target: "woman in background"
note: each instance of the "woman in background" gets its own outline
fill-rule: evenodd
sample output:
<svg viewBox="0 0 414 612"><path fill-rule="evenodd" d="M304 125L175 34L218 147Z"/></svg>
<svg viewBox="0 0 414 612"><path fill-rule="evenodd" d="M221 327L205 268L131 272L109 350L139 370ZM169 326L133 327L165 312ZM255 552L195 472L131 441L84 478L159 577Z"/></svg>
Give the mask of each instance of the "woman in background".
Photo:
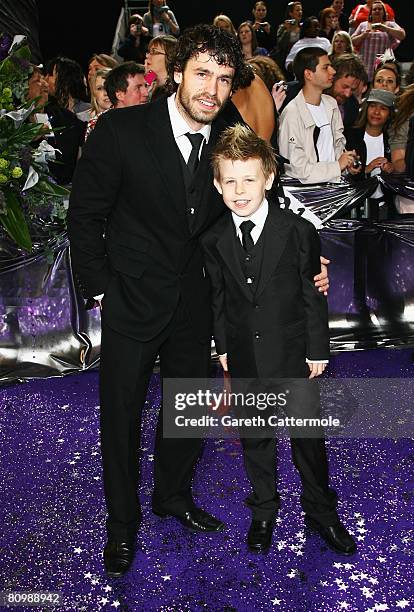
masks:
<svg viewBox="0 0 414 612"><path fill-rule="evenodd" d="M264 48L258 46L255 32L251 23L246 21L241 24L238 29L238 38L242 47L244 58L247 60L257 55L261 55L268 56L268 51Z"/></svg>
<svg viewBox="0 0 414 612"><path fill-rule="evenodd" d="M349 53L353 54L354 50L352 40L349 34L344 31L340 30L334 33L332 40L332 50L329 56L331 60L336 57L345 53Z"/></svg>
<svg viewBox="0 0 414 612"><path fill-rule="evenodd" d="M269 51L273 48L275 42L272 29L270 23L266 21L267 13L267 7L263 0L258 0L255 4L252 10L253 18L253 28L255 32L258 46L263 47Z"/></svg>
<svg viewBox="0 0 414 612"><path fill-rule="evenodd" d="M395 49L406 36L405 32L396 22L387 20L387 13L384 4L379 0L374 0L370 9L369 14L368 21L362 22L358 27L352 37L353 44L361 57L367 71L370 82L375 68L375 63L377 56L383 54L387 48Z"/></svg>
<svg viewBox="0 0 414 612"><path fill-rule="evenodd" d="M149 0L148 12L144 13L143 20L144 26L148 29L151 37L155 37L162 34L178 36L180 31L175 15L165 4L164 0Z"/></svg>
<svg viewBox="0 0 414 612"><path fill-rule="evenodd" d="M286 10L285 21L279 26L276 36L277 40L275 49L270 52L270 57L275 60L279 67L284 71L286 59L293 45L299 40L301 21L303 14L302 3L299 1L289 2Z"/></svg>
<svg viewBox="0 0 414 612"><path fill-rule="evenodd" d="M169 35L161 35L152 39L149 44L145 60L146 80L148 83L150 81L154 84L151 86L150 97L153 100L165 92L165 86L168 76L167 67L174 59L177 43L177 39Z"/></svg>
<svg viewBox="0 0 414 612"><path fill-rule="evenodd" d="M320 32L321 36L325 36L328 40L332 41L334 34L340 29L339 26L338 18L334 9L329 7L322 10L319 15L320 28Z"/></svg>
<svg viewBox="0 0 414 612"><path fill-rule="evenodd" d="M69 58L63 57L57 57L52 59L47 63L45 71L49 89L49 93L61 107L65 108L78 116L81 120L85 121L84 113L90 109L90 103L86 101L88 97L87 95L86 80L81 67L79 63Z"/></svg>
<svg viewBox="0 0 414 612"><path fill-rule="evenodd" d="M127 37L121 42L118 48L118 55L123 58L124 61L134 61L143 64L145 60L145 55L147 47L149 34L148 28L144 27L142 17L138 14L134 14L129 19L128 25L129 33Z"/></svg>
<svg viewBox="0 0 414 612"><path fill-rule="evenodd" d="M248 64L252 67L256 75L260 77L270 92L276 82L284 81L284 77L283 73L275 61L269 57L261 56L257 56L248 60Z"/></svg>
<svg viewBox="0 0 414 612"><path fill-rule="evenodd" d="M93 130L100 115L110 109L112 105L107 95L105 87L106 76L112 71L108 68L103 68L94 73L91 79L91 102L90 119L89 119L85 136L85 140L87 139L92 130Z"/></svg>
<svg viewBox="0 0 414 612"><path fill-rule="evenodd" d="M391 91L372 89L367 98L361 106L360 115L354 127L345 128L346 145L348 150L355 150L362 165L362 173L354 176L354 180L362 180L366 178L379 175L381 172L390 173L394 171L394 167L391 161L391 153L388 136L388 129L394 116L395 95ZM370 218L374 217L378 220L379 206L384 199L384 193L380 184L369 199L370 209Z"/></svg>
<svg viewBox="0 0 414 612"><path fill-rule="evenodd" d="M237 37L237 33L233 23L230 18L226 15L222 14L220 14L215 17L213 21L213 25L223 30L227 31Z"/></svg>
<svg viewBox="0 0 414 612"><path fill-rule="evenodd" d="M340 30L348 32L349 28L349 19L347 15L343 12L344 6L344 0L332 0L331 6L335 11L338 21Z"/></svg>

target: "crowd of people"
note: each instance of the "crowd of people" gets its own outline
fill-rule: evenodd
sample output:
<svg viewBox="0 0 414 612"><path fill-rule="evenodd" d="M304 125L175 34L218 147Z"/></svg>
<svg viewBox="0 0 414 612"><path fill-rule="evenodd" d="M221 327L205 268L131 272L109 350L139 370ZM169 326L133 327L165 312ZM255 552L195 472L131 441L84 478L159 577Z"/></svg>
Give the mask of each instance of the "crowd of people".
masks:
<svg viewBox="0 0 414 612"><path fill-rule="evenodd" d="M305 14L301 1L287 3L285 18L282 24L271 24L267 19L267 4L260 0L254 4L250 18L235 26L230 16L219 13L212 21L215 26L228 32L238 40L247 66L251 68L251 74L233 95L224 112L230 122L240 118L276 147L287 153L282 110L296 97L303 87L302 76L295 71L295 57L311 48L322 48L332 67L332 80L322 92L336 100L345 131L344 150L354 151L354 157L340 173L353 177L352 165L357 159L362 161L359 172L361 176L373 174L373 159L385 157L385 149L378 143L386 138L389 161L374 172L404 172L409 123L414 95L412 84L412 70L407 74L405 91L402 86L401 71L393 51L405 37L404 29L397 24L393 8L379 0L370 0L355 7L351 14L345 14L343 0L335 0L321 11L319 16ZM52 58L46 63L41 88L48 88L47 105L53 125L57 111L66 130L56 136L57 162L53 167L57 180L69 184L84 141L94 128L99 117L110 109L151 102L169 91L169 66L173 65L180 29L175 13L160 0L150 0L148 10L144 15L134 14L128 18L128 34L120 43L116 54L96 53L90 60L86 79L78 62L65 57ZM365 117L366 103L372 89L382 89L393 93L382 106L387 118L375 145L368 139L366 155L361 156L352 145L354 141L350 134L361 127L361 118ZM411 211L411 203L398 196L395 209L389 197L387 211L400 213ZM306 181L303 169L289 163L286 167L287 173ZM314 113L312 126L319 128L318 119ZM39 68L31 77L39 82ZM380 98L374 104L381 105Z"/></svg>

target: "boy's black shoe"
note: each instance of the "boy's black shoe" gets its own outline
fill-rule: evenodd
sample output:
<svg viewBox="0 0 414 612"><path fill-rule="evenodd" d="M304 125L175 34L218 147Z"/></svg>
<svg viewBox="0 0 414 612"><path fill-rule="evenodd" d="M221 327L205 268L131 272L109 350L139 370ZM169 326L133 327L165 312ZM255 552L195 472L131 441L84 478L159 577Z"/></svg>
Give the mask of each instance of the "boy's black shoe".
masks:
<svg viewBox="0 0 414 612"><path fill-rule="evenodd" d="M193 508L181 514L174 514L157 507L153 506L152 510L155 515L163 518L172 517L179 521L182 525L192 531L205 532L203 533L219 532L225 529L225 524L221 521L200 508Z"/></svg>
<svg viewBox="0 0 414 612"><path fill-rule="evenodd" d="M269 549L271 545L274 525L274 521L262 521L252 520L248 533L247 541L249 550L258 553L266 553Z"/></svg>
<svg viewBox="0 0 414 612"><path fill-rule="evenodd" d="M338 553L349 556L354 554L357 549L356 544L352 537L342 523L338 519L338 522L329 526L324 526L309 516L305 514L305 524L312 530L318 532L332 550Z"/></svg>

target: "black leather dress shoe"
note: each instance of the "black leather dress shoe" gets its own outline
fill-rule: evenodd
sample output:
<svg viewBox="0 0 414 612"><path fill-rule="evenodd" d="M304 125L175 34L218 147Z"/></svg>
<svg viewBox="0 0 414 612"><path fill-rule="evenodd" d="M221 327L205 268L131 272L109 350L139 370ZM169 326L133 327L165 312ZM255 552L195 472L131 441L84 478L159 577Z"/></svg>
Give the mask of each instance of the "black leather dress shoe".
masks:
<svg viewBox="0 0 414 612"><path fill-rule="evenodd" d="M273 531L274 525L274 521L262 521L252 520L247 537L248 547L250 551L260 553L266 553L269 549L271 545Z"/></svg>
<svg viewBox="0 0 414 612"><path fill-rule="evenodd" d="M153 513L162 518L172 517L176 519L184 526L192 531L205 532L217 532L221 531L225 528L225 524L200 508L194 508L182 514L173 514L165 511L159 508L153 507Z"/></svg>
<svg viewBox="0 0 414 612"><path fill-rule="evenodd" d="M307 515L305 517L305 522L311 530L318 532L332 550L338 553L349 556L354 554L356 552L357 548L356 544L352 537L342 523L338 519L338 522L329 526L324 526Z"/></svg>
<svg viewBox="0 0 414 612"><path fill-rule="evenodd" d="M135 544L131 541L128 542L110 539L109 538L104 550L104 563L106 572L109 577L117 578L123 576L128 571L135 556Z"/></svg>

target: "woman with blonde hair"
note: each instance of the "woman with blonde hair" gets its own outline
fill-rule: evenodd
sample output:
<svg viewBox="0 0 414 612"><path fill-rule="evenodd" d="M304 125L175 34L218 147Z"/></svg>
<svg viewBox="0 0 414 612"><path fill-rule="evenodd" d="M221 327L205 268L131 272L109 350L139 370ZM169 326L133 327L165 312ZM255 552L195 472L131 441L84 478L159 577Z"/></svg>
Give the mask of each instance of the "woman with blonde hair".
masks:
<svg viewBox="0 0 414 612"><path fill-rule="evenodd" d="M90 81L91 93L91 100L90 119L89 119L85 136L85 140L87 139L92 130L93 130L100 115L110 109L112 106L106 91L105 84L106 78L111 71L110 67L97 70L92 76Z"/></svg>
<svg viewBox="0 0 414 612"><path fill-rule="evenodd" d="M334 58L345 53L352 54L354 53L353 43L351 37L348 32L340 30L334 33L332 40L332 49L329 55L330 59Z"/></svg>
<svg viewBox="0 0 414 612"><path fill-rule="evenodd" d="M228 16L223 14L220 14L215 17L213 21L213 25L223 30L227 31L236 36L237 36L237 34L236 30L232 21Z"/></svg>

